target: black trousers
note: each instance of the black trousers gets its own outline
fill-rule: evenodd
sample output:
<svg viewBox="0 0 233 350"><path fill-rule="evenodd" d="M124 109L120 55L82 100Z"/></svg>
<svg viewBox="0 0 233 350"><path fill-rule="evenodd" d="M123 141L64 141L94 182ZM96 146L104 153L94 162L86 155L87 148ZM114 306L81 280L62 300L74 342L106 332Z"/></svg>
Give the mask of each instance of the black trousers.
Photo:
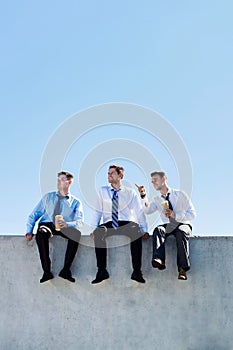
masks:
<svg viewBox="0 0 233 350"><path fill-rule="evenodd" d="M191 226L187 224L179 224L175 227L170 224L158 225L153 232L153 259L161 259L164 263L166 258L165 253L165 244L166 238L170 235L174 235L176 239L177 253L177 262L178 272L181 267L186 271L190 270L189 253L189 238L191 234L192 230Z"/></svg>
<svg viewBox="0 0 233 350"><path fill-rule="evenodd" d="M125 235L129 237L131 241L130 246L132 262L133 269L136 271L141 271L142 243L142 234L138 224L133 222L125 221L119 221L119 226L116 230L112 228L112 223L111 221L101 225L95 229L94 234L95 249L97 262L97 267L100 269L105 269L107 265L107 255L106 238L110 236L117 235Z"/></svg>
<svg viewBox="0 0 233 350"><path fill-rule="evenodd" d="M50 232L43 228L43 226L48 227L51 231L53 235L58 235L64 238L68 239L64 262L64 269L69 270L75 257L78 247L81 234L82 233L73 227L68 227L61 230L63 231L56 231L53 222L49 222L47 223L40 223L37 232L36 236L36 240L38 247L42 267L45 272L49 272L51 269L51 261L49 255L49 239L51 236Z"/></svg>

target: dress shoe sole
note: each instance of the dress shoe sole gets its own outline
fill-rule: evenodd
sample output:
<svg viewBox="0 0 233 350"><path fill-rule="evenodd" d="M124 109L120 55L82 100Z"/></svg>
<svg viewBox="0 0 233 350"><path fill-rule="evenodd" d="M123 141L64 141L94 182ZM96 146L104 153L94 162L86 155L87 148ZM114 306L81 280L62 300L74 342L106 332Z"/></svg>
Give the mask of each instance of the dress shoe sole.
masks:
<svg viewBox="0 0 233 350"><path fill-rule="evenodd" d="M179 269L178 279L181 280L187 280L186 270L185 270L182 268Z"/></svg>
<svg viewBox="0 0 233 350"><path fill-rule="evenodd" d="M110 278L108 277L102 279L100 280L96 280L98 281L94 280L90 283L94 285L97 284L98 284Z"/></svg>
<svg viewBox="0 0 233 350"><path fill-rule="evenodd" d="M58 276L72 283L75 283L75 279L72 277L67 277L60 275Z"/></svg>
<svg viewBox="0 0 233 350"><path fill-rule="evenodd" d="M55 276L50 276L46 278L41 278L40 281L40 283L43 283L53 279L54 277Z"/></svg>
<svg viewBox="0 0 233 350"><path fill-rule="evenodd" d="M75 278L72 277L71 274L68 274L62 272L62 270L59 274L59 278L60 277L66 280L67 280L72 283L76 282L75 281Z"/></svg>
<svg viewBox="0 0 233 350"><path fill-rule="evenodd" d="M131 280L136 281L138 283L144 284L147 282L144 280L142 280L131 277Z"/></svg>
<svg viewBox="0 0 233 350"><path fill-rule="evenodd" d="M187 276L183 275L178 275L178 279L181 280L187 280Z"/></svg>

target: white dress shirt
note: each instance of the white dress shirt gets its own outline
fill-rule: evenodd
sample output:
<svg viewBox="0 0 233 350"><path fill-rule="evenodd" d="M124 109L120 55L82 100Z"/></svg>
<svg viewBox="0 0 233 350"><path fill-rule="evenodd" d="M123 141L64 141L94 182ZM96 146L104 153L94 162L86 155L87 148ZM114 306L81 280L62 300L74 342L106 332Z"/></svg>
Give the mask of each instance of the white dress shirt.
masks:
<svg viewBox="0 0 233 350"><path fill-rule="evenodd" d="M169 201L171 202L175 216L176 221L180 223L189 224L191 220L196 217L196 212L192 203L186 193L180 190L169 188L167 194L170 193L169 197ZM160 193L149 202L146 196L142 201L143 205L145 214L150 214L159 211L162 219L163 223L169 223L169 219L164 214L164 210L161 203L165 201L165 199Z"/></svg>
<svg viewBox="0 0 233 350"><path fill-rule="evenodd" d="M132 221L138 223L142 232L147 232L148 228L145 216L142 205L135 191L129 187L121 186L118 190L118 221ZM113 193L115 189L111 185L107 186L104 186L99 189L95 205L94 212L92 220L92 226L97 228L100 224L102 218L102 222L105 223L112 220L112 199Z"/></svg>

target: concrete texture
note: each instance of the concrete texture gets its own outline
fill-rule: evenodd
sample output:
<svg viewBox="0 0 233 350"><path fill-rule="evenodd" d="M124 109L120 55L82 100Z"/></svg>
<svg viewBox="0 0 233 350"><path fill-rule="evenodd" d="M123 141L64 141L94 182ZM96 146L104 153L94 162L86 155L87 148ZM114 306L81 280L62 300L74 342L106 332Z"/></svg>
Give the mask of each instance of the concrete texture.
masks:
<svg viewBox="0 0 233 350"><path fill-rule="evenodd" d="M143 242L143 273L147 281L145 285L138 284L130 279L131 267L129 248L126 237L111 237L108 243L118 247L109 249L108 260L109 280L94 286L90 284L96 273L96 263L93 243L89 237L83 236L78 253L73 265L73 274L77 279L75 285L56 276L62 267L66 243L61 237L52 237L51 242L51 255L55 279L43 284L38 283L42 273L35 239L27 243L23 237L1 237L0 238L0 260L1 264L0 289L0 350L44 350L49 349L64 350L108 349L115 350L145 349L182 350L233 350L233 274L232 270L233 254L233 237L207 237L191 238L190 243L191 268L186 282L177 280L175 240L171 236L167 243L167 268L164 272L153 269L150 264L152 248L151 239Z"/></svg>

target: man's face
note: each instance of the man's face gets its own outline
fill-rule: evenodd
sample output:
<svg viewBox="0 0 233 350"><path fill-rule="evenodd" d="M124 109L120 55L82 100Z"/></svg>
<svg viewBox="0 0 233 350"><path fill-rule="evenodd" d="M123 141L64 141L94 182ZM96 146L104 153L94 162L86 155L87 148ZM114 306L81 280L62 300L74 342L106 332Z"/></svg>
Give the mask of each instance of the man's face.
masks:
<svg viewBox="0 0 233 350"><path fill-rule="evenodd" d="M57 185L58 191L68 192L69 187L71 182L71 180L67 180L67 179L66 175L59 175L57 181Z"/></svg>
<svg viewBox="0 0 233 350"><path fill-rule="evenodd" d="M114 168L110 168L108 172L108 181L110 184L114 184L118 183L121 179L121 175L117 173L116 169Z"/></svg>
<svg viewBox="0 0 233 350"><path fill-rule="evenodd" d="M157 175L152 176L152 183L154 187L157 191L160 191L161 190L165 183L165 179L164 177L160 177L160 176L156 174Z"/></svg>

